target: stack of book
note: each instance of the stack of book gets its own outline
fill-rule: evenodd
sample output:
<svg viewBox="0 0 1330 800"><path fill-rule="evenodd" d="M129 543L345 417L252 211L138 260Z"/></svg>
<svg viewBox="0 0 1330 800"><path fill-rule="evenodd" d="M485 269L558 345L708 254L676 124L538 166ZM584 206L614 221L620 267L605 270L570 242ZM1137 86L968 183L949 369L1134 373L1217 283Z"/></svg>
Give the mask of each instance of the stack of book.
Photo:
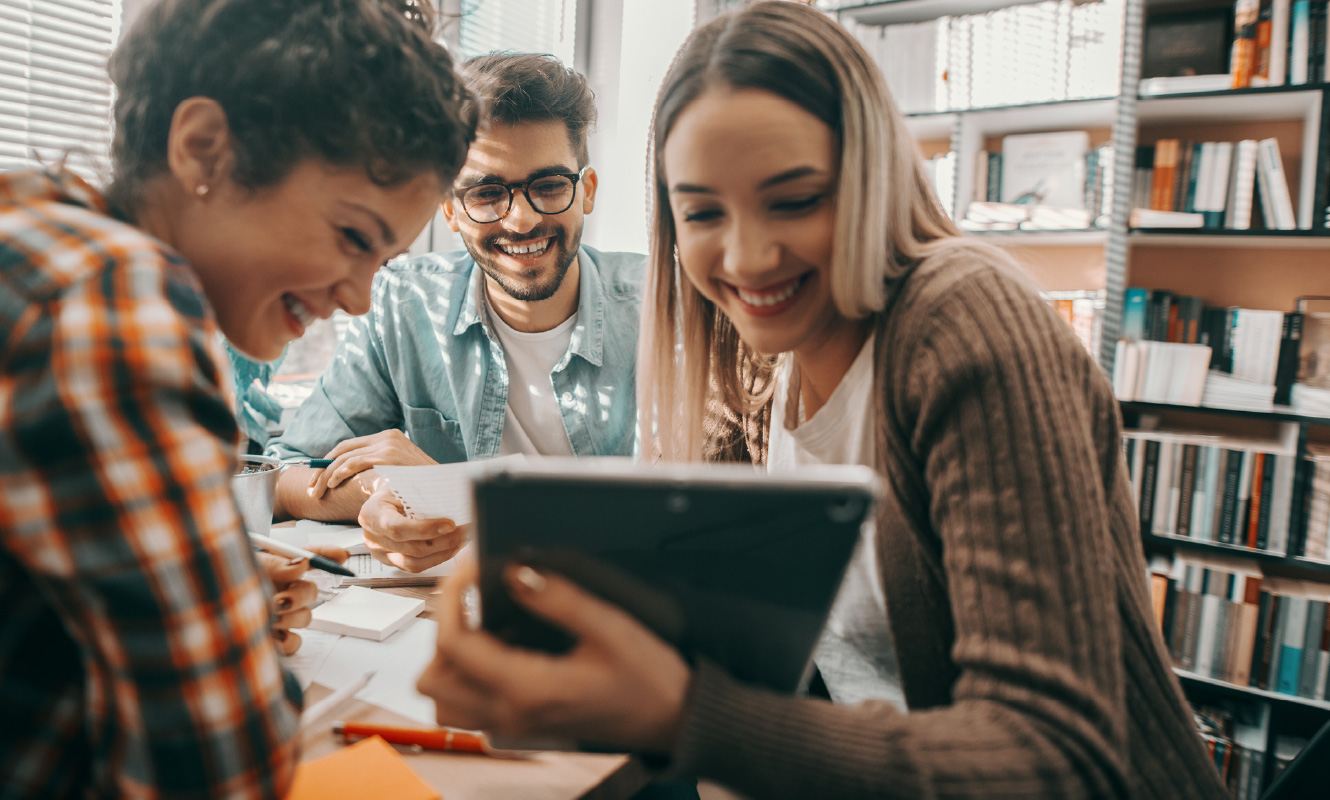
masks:
<svg viewBox="0 0 1330 800"><path fill-rule="evenodd" d="M1236 560L1175 556L1171 562L1161 557L1152 560L1150 582L1154 613L1178 669L1222 682L1315 700L1326 700L1330 669L1330 587L1316 583L1265 576L1250 563Z"/></svg>
<svg viewBox="0 0 1330 800"><path fill-rule="evenodd" d="M1275 405L1288 405L1299 373L1304 313L1205 305L1204 298L1131 286L1125 291L1120 345L1120 365L1115 365L1114 379L1122 400L1159 400L1145 389L1141 377L1148 372L1147 360L1153 357L1156 342L1209 347L1208 374L1201 372L1201 387L1190 386L1188 397L1196 397L1195 403L1255 411L1271 411Z"/></svg>
<svg viewBox="0 0 1330 800"><path fill-rule="evenodd" d="M1231 87L1299 85L1325 82L1330 52L1326 46L1327 2L1321 0L1235 0L1235 37L1230 65Z"/></svg>
<svg viewBox="0 0 1330 800"><path fill-rule="evenodd" d="M1141 531L1160 536L1171 536L1248 548L1283 556L1288 550L1296 503L1302 499L1297 489L1298 461L1292 449L1276 443L1200 434L1128 430L1123 432L1123 448L1138 509Z"/></svg>
<svg viewBox="0 0 1330 800"><path fill-rule="evenodd" d="M1223 707L1211 704L1195 707L1194 720L1216 768L1228 787L1231 796L1238 800L1256 800L1260 797L1264 770L1266 733L1269 727L1269 714L1255 713L1250 705Z"/></svg>
<svg viewBox="0 0 1330 800"><path fill-rule="evenodd" d="M944 16L924 22L884 26L864 24L846 18L844 25L859 39L882 70L903 111L915 113L1117 96L1119 85L1124 0L1110 0L1087 4L1079 0L1049 0L1037 3L1021 4L985 13L960 16Z"/></svg>
<svg viewBox="0 0 1330 800"><path fill-rule="evenodd" d="M1298 227L1277 138L1249 139L1236 142L1193 142L1166 138L1137 148L1134 169L1131 227L1148 228L1204 228L1245 230L1253 228L1292 230ZM1260 219L1253 221L1253 210L1260 210Z"/></svg>
<svg viewBox="0 0 1330 800"><path fill-rule="evenodd" d="M1113 152L1109 145L1092 147L1085 131L1055 131L1042 133L1009 135L1003 138L1001 152L980 151L976 156L974 186L963 224L969 230L1052 230L1081 229L1106 226L1112 210Z"/></svg>

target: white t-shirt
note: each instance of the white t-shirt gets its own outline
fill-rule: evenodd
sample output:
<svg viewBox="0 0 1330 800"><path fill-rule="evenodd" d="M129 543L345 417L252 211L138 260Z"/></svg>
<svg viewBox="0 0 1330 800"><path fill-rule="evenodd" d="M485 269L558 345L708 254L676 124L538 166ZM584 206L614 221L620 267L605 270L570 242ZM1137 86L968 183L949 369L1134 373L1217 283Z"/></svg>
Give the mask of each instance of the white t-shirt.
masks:
<svg viewBox="0 0 1330 800"><path fill-rule="evenodd" d="M498 456L520 453L526 455L569 456L574 454L553 387L551 373L566 356L577 317L575 313L553 329L529 334L515 330L490 309L488 316L504 353L508 374L508 391L504 423Z"/></svg>
<svg viewBox="0 0 1330 800"><path fill-rule="evenodd" d="M887 620L884 593L876 563L874 527L869 523L855 551L813 658L834 701L852 705L871 698L888 700L901 710L907 710L892 636ZM788 358L778 374L774 392L772 422L768 454L768 470L788 472L808 464L873 465L874 444L872 384L873 380L872 357L874 337L870 336L843 379L822 408L810 419L798 425L799 398L796 386L792 387L793 360Z"/></svg>

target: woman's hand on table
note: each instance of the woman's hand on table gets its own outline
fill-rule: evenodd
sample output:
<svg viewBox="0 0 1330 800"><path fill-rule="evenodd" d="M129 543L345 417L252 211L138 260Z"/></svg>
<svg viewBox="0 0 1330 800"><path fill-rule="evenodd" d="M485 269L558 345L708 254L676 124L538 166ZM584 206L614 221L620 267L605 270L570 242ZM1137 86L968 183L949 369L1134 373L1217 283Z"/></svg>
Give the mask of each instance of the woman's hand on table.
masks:
<svg viewBox="0 0 1330 800"><path fill-rule="evenodd" d="M293 560L289 558L268 553L257 553L259 563L273 588L272 608L275 615L272 634L280 652L286 655L292 655L300 648L302 638L291 629L307 627L312 619L311 608L318 596L318 587L312 582L302 578L309 567L308 559ZM329 546L311 545L306 548L316 554L326 556L340 563L345 563L349 555L345 549Z"/></svg>
<svg viewBox="0 0 1330 800"><path fill-rule="evenodd" d="M364 540L369 551L378 561L410 572L420 572L453 558L466 542L470 525L457 526L450 519L415 519L407 516L399 501L382 482L361 508L358 521L364 532Z"/></svg>
<svg viewBox="0 0 1330 800"><path fill-rule="evenodd" d="M504 576L514 599L529 610L572 634L579 642L567 654L556 656L509 646L467 622L462 595L477 579L476 563L470 559L444 581L438 609L438 640L436 656L418 681L418 690L435 700L437 722L441 725L511 734L569 737L644 752L669 753L680 734L691 671L677 652L621 609L603 601L557 575L521 566L509 567Z"/></svg>
<svg viewBox="0 0 1330 800"><path fill-rule="evenodd" d="M370 470L376 465L382 464L400 466L432 465L436 463L409 439L402 430L392 429L370 435L346 440L336 445L325 457L333 461L329 466L315 472L309 485L310 497L317 499L322 497L327 490L336 488L359 474Z"/></svg>

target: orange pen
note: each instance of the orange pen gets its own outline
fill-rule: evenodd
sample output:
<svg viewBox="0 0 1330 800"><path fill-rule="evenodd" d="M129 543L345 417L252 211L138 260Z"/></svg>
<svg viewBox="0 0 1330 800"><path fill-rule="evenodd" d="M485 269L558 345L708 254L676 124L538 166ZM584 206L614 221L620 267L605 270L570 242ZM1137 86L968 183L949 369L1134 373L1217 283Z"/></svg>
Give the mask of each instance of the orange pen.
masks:
<svg viewBox="0 0 1330 800"><path fill-rule="evenodd" d="M332 733L346 744L376 735L393 744L419 747L434 750L486 754L491 754L491 749L483 734L447 728L424 729L339 721L333 724Z"/></svg>

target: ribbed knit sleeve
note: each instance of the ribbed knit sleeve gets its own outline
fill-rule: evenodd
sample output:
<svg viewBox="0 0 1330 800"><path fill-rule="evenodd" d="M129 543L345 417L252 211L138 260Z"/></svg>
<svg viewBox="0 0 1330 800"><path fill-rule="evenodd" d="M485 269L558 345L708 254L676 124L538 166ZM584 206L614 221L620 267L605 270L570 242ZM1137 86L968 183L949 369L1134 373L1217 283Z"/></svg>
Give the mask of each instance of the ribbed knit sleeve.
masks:
<svg viewBox="0 0 1330 800"><path fill-rule="evenodd" d="M674 756L674 768L718 780L754 797L923 798L1219 797L1223 791L1205 758L1144 617L1144 567L1121 481L1117 413L1108 383L1068 328L1026 282L996 259L962 249L958 255L936 257L910 279L878 329L879 462L890 491L878 517L878 557L911 714L878 703L849 708L742 687L705 664L694 676L684 736ZM1159 710L1129 712L1128 672L1157 679ZM1152 785L1158 765L1139 763L1140 743L1187 779L1167 787Z"/></svg>

